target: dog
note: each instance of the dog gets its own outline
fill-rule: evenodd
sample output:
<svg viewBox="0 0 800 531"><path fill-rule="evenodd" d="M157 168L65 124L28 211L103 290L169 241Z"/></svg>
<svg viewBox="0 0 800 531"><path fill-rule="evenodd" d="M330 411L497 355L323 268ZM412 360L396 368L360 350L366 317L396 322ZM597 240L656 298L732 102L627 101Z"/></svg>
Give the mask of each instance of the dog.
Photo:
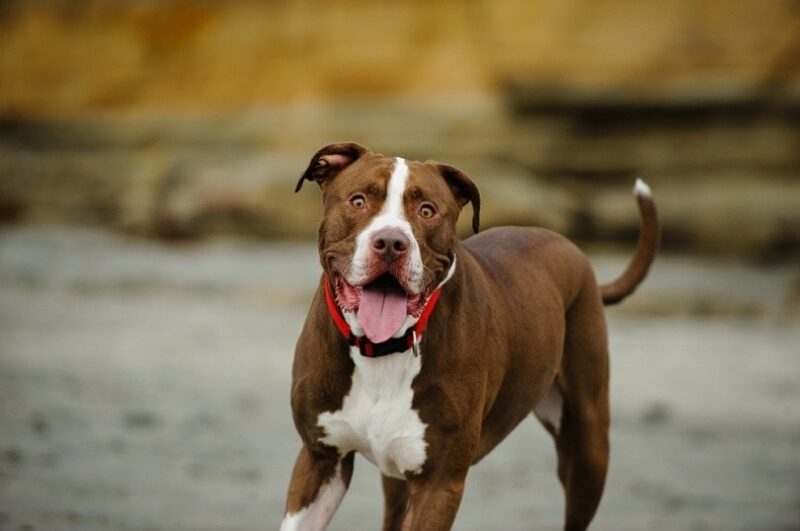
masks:
<svg viewBox="0 0 800 531"><path fill-rule="evenodd" d="M321 186L324 212L318 231L318 250L323 273L296 347L292 373L291 404L295 426L303 442L292 473L281 531L325 529L345 494L352 475L354 455L357 451L380 469L385 499L383 530L445 530L451 527L461 500L468 468L486 455L532 412L554 438L558 457L558 475L566 495L565 530L586 529L596 512L604 487L609 455L609 423L607 334L603 306L621 301L645 278L660 241L660 225L649 187L638 179L634 188L643 224L633 258L622 275L610 284L598 285L588 259L573 243L552 231L530 227L501 227L479 232L480 194L472 179L450 165L383 156L353 142L328 145L317 152L297 183L296 193L308 179ZM476 234L461 242L455 233L458 214L469 203L472 207L472 229Z"/></svg>

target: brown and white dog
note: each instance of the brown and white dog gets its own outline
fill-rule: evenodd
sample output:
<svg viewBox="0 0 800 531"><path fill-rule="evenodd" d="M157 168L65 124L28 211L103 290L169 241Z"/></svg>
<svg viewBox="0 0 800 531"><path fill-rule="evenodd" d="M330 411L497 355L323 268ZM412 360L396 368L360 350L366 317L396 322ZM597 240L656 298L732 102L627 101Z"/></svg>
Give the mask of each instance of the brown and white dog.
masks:
<svg viewBox="0 0 800 531"><path fill-rule="evenodd" d="M536 415L555 440L558 456L558 474L566 493L565 529L585 529L595 514L604 486L609 452L608 356L604 305L621 301L644 279L656 253L661 232L648 186L638 180L635 189L642 218L642 229L633 260L618 281L598 286L586 256L564 237L540 228L503 227L487 230L460 243L456 235L456 221L462 207L472 202L474 231L478 232L480 199L477 187L466 175L451 166L386 157L351 142L329 145L316 153L297 184L297 192L305 180L317 181L323 192L324 214L317 234L323 274L296 348L291 399L294 421L303 443L293 471L281 530L318 530L327 527L351 480L355 451L374 463L382 473L385 502L384 529L449 530L457 512L469 467L490 452L529 412Z"/></svg>

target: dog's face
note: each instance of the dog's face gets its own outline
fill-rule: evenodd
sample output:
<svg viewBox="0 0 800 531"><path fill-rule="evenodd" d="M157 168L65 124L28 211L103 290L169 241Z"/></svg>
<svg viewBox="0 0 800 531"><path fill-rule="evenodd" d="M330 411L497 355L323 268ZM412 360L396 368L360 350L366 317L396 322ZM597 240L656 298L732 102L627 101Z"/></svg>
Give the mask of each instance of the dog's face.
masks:
<svg viewBox="0 0 800 531"><path fill-rule="evenodd" d="M418 318L433 290L448 276L454 263L455 227L460 210L469 201L474 205L473 229L477 232L480 199L477 188L468 177L454 168L436 163L420 163L376 154L357 144L346 143L327 146L315 154L297 186L298 191L305 180L315 180L323 190L324 214L317 234L321 263L332 283L337 303L344 312L354 312L366 335L374 342L381 342L391 337L411 318Z"/></svg>

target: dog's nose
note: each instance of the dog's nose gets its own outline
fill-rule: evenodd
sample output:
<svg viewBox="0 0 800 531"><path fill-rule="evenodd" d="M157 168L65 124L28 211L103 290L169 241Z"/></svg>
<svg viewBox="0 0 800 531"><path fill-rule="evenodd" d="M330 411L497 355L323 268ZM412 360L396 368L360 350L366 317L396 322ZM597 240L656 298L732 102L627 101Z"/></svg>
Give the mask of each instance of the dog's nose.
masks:
<svg viewBox="0 0 800 531"><path fill-rule="evenodd" d="M380 256L383 260L392 261L397 259L405 254L410 246L410 242L408 238L401 229L393 227L387 227L380 230L373 234L371 240L371 245L374 252Z"/></svg>

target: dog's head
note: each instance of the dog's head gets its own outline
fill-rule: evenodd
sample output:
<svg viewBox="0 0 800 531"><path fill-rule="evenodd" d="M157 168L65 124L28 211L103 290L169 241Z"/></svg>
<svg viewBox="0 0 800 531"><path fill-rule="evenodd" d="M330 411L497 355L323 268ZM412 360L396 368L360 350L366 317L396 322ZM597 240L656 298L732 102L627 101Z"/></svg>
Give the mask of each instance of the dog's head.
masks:
<svg viewBox="0 0 800 531"><path fill-rule="evenodd" d="M321 263L332 283L337 303L346 314L353 311L366 336L375 343L384 341L415 322L432 292L451 274L455 261L456 223L461 208L471 201L473 210L472 229L477 232L479 224L480 196L476 186L467 176L453 167L433 162L416 162L377 154L355 143L340 143L324 147L313 156L308 167L299 180L295 191L299 191L305 180L317 181L323 192L324 214L317 234Z"/></svg>

